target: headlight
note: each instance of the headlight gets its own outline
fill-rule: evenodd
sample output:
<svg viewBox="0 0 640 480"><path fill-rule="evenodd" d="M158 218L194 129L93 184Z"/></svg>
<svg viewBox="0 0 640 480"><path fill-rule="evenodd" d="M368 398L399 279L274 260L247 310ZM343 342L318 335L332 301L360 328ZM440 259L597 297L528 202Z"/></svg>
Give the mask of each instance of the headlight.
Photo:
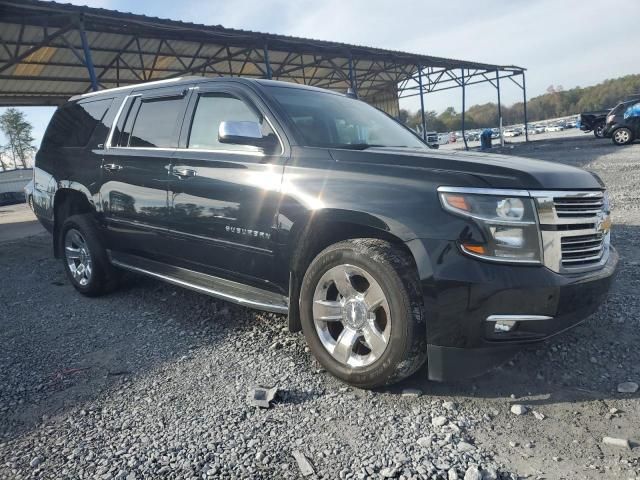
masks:
<svg viewBox="0 0 640 480"><path fill-rule="evenodd" d="M467 188L439 187L438 192L443 206L447 211L474 219L484 234L485 242L474 242L460 241L460 247L466 254L494 261L521 263L541 263L540 236L534 202L525 191L495 190L473 189Z"/></svg>

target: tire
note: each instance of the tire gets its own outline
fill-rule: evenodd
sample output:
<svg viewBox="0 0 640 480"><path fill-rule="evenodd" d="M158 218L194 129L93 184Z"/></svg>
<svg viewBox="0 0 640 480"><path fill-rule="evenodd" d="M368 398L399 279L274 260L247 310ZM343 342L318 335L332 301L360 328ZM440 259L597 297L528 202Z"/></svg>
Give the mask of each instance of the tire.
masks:
<svg viewBox="0 0 640 480"><path fill-rule="evenodd" d="M60 232L61 255L65 271L70 281L77 291L87 296L98 296L113 291L119 283L119 272L112 266L108 260L107 254L98 236L95 222L90 214L69 216L64 222Z"/></svg>
<svg viewBox="0 0 640 480"><path fill-rule="evenodd" d="M634 139L632 131L628 128L624 127L620 127L613 131L611 135L612 141L614 144L619 146L626 145L632 143Z"/></svg>
<svg viewBox="0 0 640 480"><path fill-rule="evenodd" d="M395 383L411 375L422 366L426 358L426 329L424 308L415 266L411 257L401 249L385 241L374 239L353 239L331 245L314 258L303 278L300 296L301 325L310 350L322 366L341 381L360 388L373 388Z"/></svg>
<svg viewBox="0 0 640 480"><path fill-rule="evenodd" d="M604 134L605 124L604 122L599 122L594 126L593 130L594 136L597 138L604 138Z"/></svg>

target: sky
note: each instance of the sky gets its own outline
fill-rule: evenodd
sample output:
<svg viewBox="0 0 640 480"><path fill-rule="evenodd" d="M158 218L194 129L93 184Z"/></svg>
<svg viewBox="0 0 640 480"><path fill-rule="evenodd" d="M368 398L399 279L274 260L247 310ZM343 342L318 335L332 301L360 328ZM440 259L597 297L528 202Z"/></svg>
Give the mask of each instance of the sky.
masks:
<svg viewBox="0 0 640 480"><path fill-rule="evenodd" d="M609 8L600 0L487 0L461 1L405 0L401 2L384 0L135 0L65 0L71 3L212 25L335 41L431 55L497 64L522 66L527 69L527 97L539 96L551 85L562 85L565 89L596 84L606 79L640 72L640 36L637 25L640 14L640 0L624 1L624 9ZM425 108L440 112L449 106L461 110L460 90L448 91L425 96ZM24 108L34 127L34 135L38 146L53 108ZM479 85L467 88L467 105L496 101L496 90L489 85ZM501 87L502 101L506 105L522 100L522 91L508 81L503 81ZM416 111L419 107L417 98L401 100L401 107Z"/></svg>

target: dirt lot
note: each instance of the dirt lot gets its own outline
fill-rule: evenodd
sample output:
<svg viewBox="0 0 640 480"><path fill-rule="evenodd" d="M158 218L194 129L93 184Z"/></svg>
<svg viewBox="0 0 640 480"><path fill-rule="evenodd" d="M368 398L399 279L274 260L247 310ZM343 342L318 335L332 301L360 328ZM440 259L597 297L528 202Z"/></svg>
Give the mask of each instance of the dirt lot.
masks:
<svg viewBox="0 0 640 480"><path fill-rule="evenodd" d="M302 475L291 453L297 449L308 458L319 478L461 478L474 463L485 469L482 478L494 478L493 467L501 478L594 479L640 479L640 393L617 393L618 383L640 379L640 143L622 148L589 136L565 136L506 147L503 152L577 165L597 172L611 189L614 217L613 242L622 256L618 276L608 300L586 323L551 341L528 349L504 366L472 381L449 384L427 382L422 371L395 388L371 393L345 387L319 368L309 355L301 335L287 333L285 317L260 314L146 278L128 276L124 288L109 296L91 299L78 295L65 279L61 264L51 257L49 236L39 235L0 243L0 478L296 478ZM256 384L277 385L282 392L271 410L257 410L246 403L247 391ZM604 436L630 439L632 449L603 445ZM0 238L14 228L0 210ZM528 414L517 416L509 411L513 403L530 407Z"/></svg>

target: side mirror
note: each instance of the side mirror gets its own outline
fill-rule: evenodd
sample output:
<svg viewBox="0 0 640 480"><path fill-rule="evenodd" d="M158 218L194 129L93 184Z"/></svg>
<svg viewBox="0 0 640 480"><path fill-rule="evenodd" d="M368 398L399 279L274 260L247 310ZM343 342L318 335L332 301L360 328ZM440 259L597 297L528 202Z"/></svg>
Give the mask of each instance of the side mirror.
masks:
<svg viewBox="0 0 640 480"><path fill-rule="evenodd" d="M259 141L263 139L260 126L257 122L245 121L224 121L220 123L218 134L218 139L220 143L251 145L258 146Z"/></svg>

